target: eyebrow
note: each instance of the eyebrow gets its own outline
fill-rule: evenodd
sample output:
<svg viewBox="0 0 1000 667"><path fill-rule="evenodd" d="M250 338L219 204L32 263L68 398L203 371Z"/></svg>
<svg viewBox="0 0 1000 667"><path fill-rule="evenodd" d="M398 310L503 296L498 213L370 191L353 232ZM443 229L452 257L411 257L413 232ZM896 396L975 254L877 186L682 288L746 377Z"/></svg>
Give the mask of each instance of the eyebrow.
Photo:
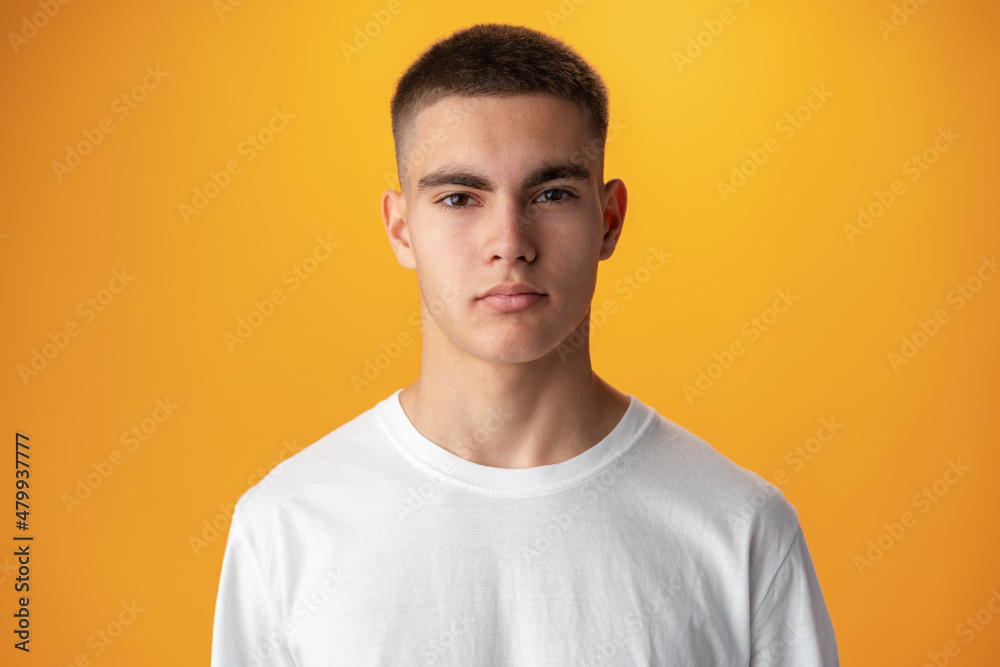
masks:
<svg viewBox="0 0 1000 667"><path fill-rule="evenodd" d="M467 187L487 192L494 192L496 187L487 176L475 167L458 164L450 164L430 172L419 179L417 186L418 193L443 185L455 185ZM591 172L583 165L569 161L560 160L542 163L525 176L521 183L521 189L526 190L550 181L562 179L586 181L591 179Z"/></svg>

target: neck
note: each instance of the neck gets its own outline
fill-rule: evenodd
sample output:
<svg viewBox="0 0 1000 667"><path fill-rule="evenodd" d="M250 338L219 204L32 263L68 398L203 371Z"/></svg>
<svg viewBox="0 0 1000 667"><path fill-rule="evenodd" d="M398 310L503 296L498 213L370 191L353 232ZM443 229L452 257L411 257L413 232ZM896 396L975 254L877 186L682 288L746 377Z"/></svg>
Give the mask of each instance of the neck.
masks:
<svg viewBox="0 0 1000 667"><path fill-rule="evenodd" d="M601 441L619 422L629 405L629 398L609 385L592 371L588 338L583 334L583 344L577 347L564 345L535 360L519 363L497 363L477 357L452 342L433 326L427 326L422 344L420 376L400 393L400 402L408 418L425 437L454 454L478 464L503 468L525 468L558 463L574 457Z"/></svg>

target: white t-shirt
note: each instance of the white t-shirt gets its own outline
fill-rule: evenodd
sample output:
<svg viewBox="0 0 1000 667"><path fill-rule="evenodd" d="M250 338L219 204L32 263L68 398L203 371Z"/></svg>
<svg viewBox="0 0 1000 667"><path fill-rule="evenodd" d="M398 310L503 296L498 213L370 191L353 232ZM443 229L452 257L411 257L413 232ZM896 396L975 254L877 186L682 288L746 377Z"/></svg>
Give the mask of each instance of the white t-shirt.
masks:
<svg viewBox="0 0 1000 667"><path fill-rule="evenodd" d="M672 665L691 667L751 665L830 666L839 664L833 628L794 507L768 481L730 461L701 439L631 396L628 411L605 439L568 461L533 468L507 469L475 464L429 441L411 424L398 399L400 390L280 464L239 499L232 519L218 590L212 650L212 667L307 667L389 665L523 666Z"/></svg>

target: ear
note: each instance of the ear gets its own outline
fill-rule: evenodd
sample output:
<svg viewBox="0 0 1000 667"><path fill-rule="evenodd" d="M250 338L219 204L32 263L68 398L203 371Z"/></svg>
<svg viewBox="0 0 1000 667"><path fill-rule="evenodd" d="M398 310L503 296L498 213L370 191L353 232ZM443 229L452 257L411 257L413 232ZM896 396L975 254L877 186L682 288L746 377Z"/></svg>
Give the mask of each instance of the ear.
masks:
<svg viewBox="0 0 1000 667"><path fill-rule="evenodd" d="M410 237L410 230L407 221L406 202L402 194L392 189L388 189L383 192L381 203L381 211L389 241L399 264L405 269L416 269L416 263Z"/></svg>
<svg viewBox="0 0 1000 667"><path fill-rule="evenodd" d="M622 230L627 204L627 191L623 182L619 179L613 179L605 185L605 194L606 200L603 211L604 229L599 260L607 259L613 254Z"/></svg>

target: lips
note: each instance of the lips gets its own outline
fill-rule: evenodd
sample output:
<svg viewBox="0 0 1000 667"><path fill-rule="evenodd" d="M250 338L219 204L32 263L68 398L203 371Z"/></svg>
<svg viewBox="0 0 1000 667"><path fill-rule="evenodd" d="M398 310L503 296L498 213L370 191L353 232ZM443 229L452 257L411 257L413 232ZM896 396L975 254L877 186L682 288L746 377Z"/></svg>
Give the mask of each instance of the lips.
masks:
<svg viewBox="0 0 1000 667"><path fill-rule="evenodd" d="M522 293L518 294L508 295L497 294L485 296L479 300L499 312L513 312L526 309L548 297L544 295L533 293Z"/></svg>
<svg viewBox="0 0 1000 667"><path fill-rule="evenodd" d="M538 288L526 283L508 283L494 286L477 300L499 312L515 312L529 308L547 298L545 294Z"/></svg>
<svg viewBox="0 0 1000 667"><path fill-rule="evenodd" d="M499 284L491 288L479 298L483 298L493 296L514 296L524 294L528 294L545 295L541 290L527 283L506 283Z"/></svg>

